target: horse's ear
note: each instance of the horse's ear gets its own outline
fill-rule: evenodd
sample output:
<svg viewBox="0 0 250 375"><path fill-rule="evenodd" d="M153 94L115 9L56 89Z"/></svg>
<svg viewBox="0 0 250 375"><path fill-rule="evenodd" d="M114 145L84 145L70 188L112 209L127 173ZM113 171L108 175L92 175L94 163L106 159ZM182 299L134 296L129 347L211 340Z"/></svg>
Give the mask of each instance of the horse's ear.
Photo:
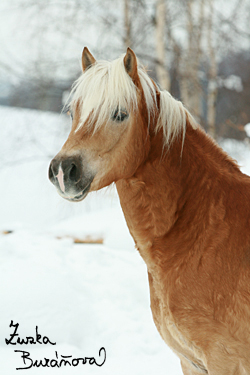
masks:
<svg viewBox="0 0 250 375"><path fill-rule="evenodd" d="M97 61L95 59L93 56L89 51L87 47L84 47L82 54L82 68L83 72Z"/></svg>
<svg viewBox="0 0 250 375"><path fill-rule="evenodd" d="M138 77L137 64L137 59L135 54L132 49L131 50L128 46L126 54L123 61L124 61L124 63L125 69L134 82L135 82Z"/></svg>

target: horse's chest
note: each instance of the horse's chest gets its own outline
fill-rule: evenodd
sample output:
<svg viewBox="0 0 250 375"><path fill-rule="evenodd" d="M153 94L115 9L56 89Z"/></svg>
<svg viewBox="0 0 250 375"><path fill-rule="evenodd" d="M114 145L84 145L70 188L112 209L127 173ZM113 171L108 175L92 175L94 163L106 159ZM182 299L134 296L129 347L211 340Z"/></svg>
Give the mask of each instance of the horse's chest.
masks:
<svg viewBox="0 0 250 375"><path fill-rule="evenodd" d="M192 341L191 343L185 334L186 333L181 331L177 328L178 322L175 315L170 311L169 304L169 298L168 294L166 290L164 290L164 295L162 295L162 286L158 280L154 280L150 273L149 274L150 297L151 303L151 308L154 321L157 328L163 339L166 343L181 359L185 358L192 364L197 367L201 369L203 368L203 364L201 360L203 356L199 350L193 346Z"/></svg>
<svg viewBox="0 0 250 375"><path fill-rule="evenodd" d="M154 321L156 326L164 341L174 350L178 350L180 345L181 345L180 341L184 341L178 333L171 313L168 306L167 300L168 296L165 295L164 299L161 295L160 297L161 291L158 290L158 283L154 282L152 278L149 273L150 296L151 302L151 308Z"/></svg>

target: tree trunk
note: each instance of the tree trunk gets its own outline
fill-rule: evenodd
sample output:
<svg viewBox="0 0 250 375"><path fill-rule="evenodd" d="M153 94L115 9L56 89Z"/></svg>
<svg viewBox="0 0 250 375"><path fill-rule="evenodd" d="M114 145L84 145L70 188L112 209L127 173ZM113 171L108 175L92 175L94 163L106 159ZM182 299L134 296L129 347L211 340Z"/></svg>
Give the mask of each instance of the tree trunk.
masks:
<svg viewBox="0 0 250 375"><path fill-rule="evenodd" d="M194 116L198 122L202 123L202 92L201 81L199 71L202 52L201 41L203 32L204 16L204 0L200 0L199 14L199 18L196 24L194 18L193 0L188 0L186 5L187 21L186 27L188 40L188 48L185 54L182 56L181 81L180 88L181 86L181 93L182 99L184 103Z"/></svg>
<svg viewBox="0 0 250 375"><path fill-rule="evenodd" d="M125 49L128 47L131 47L131 27L130 10L130 0L124 0L124 25L125 35L124 39Z"/></svg>
<svg viewBox="0 0 250 375"><path fill-rule="evenodd" d="M170 79L168 71L166 67L165 33L166 9L165 0L156 0L156 28L155 32L156 42L156 55L157 59L156 68L157 80L162 89L170 90Z"/></svg>
<svg viewBox="0 0 250 375"><path fill-rule="evenodd" d="M208 78L208 85L207 108L207 113L208 133L214 138L216 138L216 130L215 126L216 116L216 109L217 87L217 80L216 82L217 74L217 66L216 62L215 51L212 41L212 28L213 18L214 2L213 0L209 0L209 15L208 20L207 37L209 57L210 62Z"/></svg>

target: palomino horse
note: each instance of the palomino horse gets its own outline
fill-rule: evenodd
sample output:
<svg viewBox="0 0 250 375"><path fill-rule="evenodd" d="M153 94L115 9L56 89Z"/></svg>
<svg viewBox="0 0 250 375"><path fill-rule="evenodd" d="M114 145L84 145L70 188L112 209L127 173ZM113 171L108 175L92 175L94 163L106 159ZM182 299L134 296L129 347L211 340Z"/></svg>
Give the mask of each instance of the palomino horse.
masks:
<svg viewBox="0 0 250 375"><path fill-rule="evenodd" d="M72 129L65 144L50 164L49 177L61 196L70 201L82 201L90 191L95 191L115 182L128 227L138 250L147 265L153 318L157 328L163 339L179 357L185 375L209 374L216 375L250 374L250 178L240 172L238 167L195 122L188 111L166 91L161 91L138 63L133 51L128 49L126 55L112 62L97 62L86 47L82 56L83 73L74 85L69 106L73 118Z"/></svg>

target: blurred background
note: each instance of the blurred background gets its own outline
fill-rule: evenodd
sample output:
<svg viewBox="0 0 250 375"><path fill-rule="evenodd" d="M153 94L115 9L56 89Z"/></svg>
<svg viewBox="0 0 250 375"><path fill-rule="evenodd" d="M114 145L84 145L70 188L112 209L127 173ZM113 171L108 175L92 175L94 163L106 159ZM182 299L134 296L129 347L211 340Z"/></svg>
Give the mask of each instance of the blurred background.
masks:
<svg viewBox="0 0 250 375"><path fill-rule="evenodd" d="M247 137L244 126L250 122L250 32L249 28L250 12L250 0L57 0L2 0L0 6L0 105L30 108L60 113L65 97L73 82L80 72L80 60L82 48L86 45L97 59L115 59L130 46L161 87L170 91L173 96L182 100L189 110L194 114L201 125L215 138L232 138L243 140Z"/></svg>

